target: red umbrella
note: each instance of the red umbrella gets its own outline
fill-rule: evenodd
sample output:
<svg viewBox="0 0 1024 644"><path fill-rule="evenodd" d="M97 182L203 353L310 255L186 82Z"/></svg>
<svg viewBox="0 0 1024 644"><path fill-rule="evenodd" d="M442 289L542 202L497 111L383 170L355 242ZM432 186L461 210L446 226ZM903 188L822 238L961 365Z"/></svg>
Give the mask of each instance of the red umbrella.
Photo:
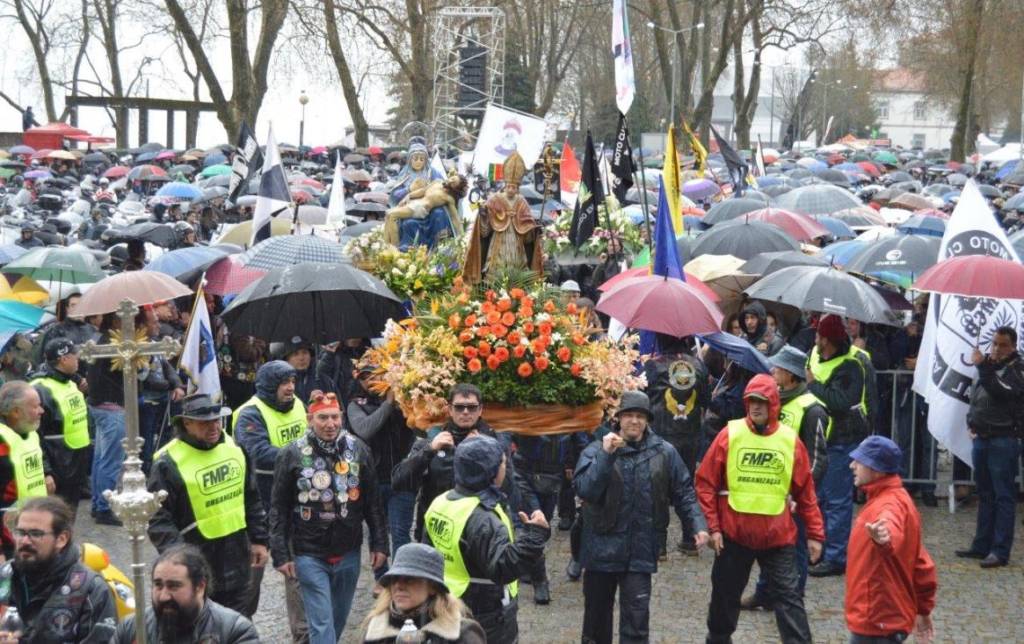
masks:
<svg viewBox="0 0 1024 644"><path fill-rule="evenodd" d="M621 282L627 279L649 275L650 271L650 266L639 266L622 272L607 280L598 287L598 291L602 292L606 292ZM685 273L686 282L695 288L713 302L717 302L721 299L715 292L702 281L689 273Z"/></svg>
<svg viewBox="0 0 1024 644"><path fill-rule="evenodd" d="M932 217L948 220L951 214L934 208L928 208L926 209L921 209L914 212L914 214L923 216Z"/></svg>
<svg viewBox="0 0 1024 644"><path fill-rule="evenodd" d="M873 163L869 161L861 161L856 163L868 174L872 177L879 177L881 173L878 167Z"/></svg>
<svg viewBox="0 0 1024 644"><path fill-rule="evenodd" d="M378 146L370 146L368 149L368 153L371 155L379 155L383 154L383 149Z"/></svg>
<svg viewBox="0 0 1024 644"><path fill-rule="evenodd" d="M173 159L178 155L172 150L164 150L156 155L153 159L157 161L164 160Z"/></svg>
<svg viewBox="0 0 1024 644"><path fill-rule="evenodd" d="M115 165L104 172L102 176L109 179L117 179L123 177L130 171L129 167L121 165Z"/></svg>
<svg viewBox="0 0 1024 644"><path fill-rule="evenodd" d="M53 149L39 149L30 156L30 159L35 160L39 160L43 159L49 155L53 151Z"/></svg>
<svg viewBox="0 0 1024 644"><path fill-rule="evenodd" d="M243 266L232 257L226 257L213 265L206 271L206 282L205 291L215 295L226 295L239 293L247 286L265 275L266 271Z"/></svg>
<svg viewBox="0 0 1024 644"><path fill-rule="evenodd" d="M715 304L704 296L700 290L679 279L647 275L624 280L602 295L597 306L597 310L617 319L628 327L664 333L678 338L701 333L714 333L721 329L723 314Z"/></svg>
<svg viewBox="0 0 1024 644"><path fill-rule="evenodd" d="M316 188L317 190L324 191L324 185L320 182L313 178L303 177L305 178L300 178L291 182L293 186L294 185L307 185Z"/></svg>
<svg viewBox="0 0 1024 644"><path fill-rule="evenodd" d="M961 296L1009 299L1024 299L1024 265L1008 259L985 255L969 255L948 258L927 269L913 285L913 289Z"/></svg>
<svg viewBox="0 0 1024 644"><path fill-rule="evenodd" d="M831 166L837 165L846 162L846 157L839 153L831 153L827 158L827 163Z"/></svg>
<svg viewBox="0 0 1024 644"><path fill-rule="evenodd" d="M299 204L304 204L311 200L312 196L307 192L303 190L299 189L291 190L291 196L294 201Z"/></svg>
<svg viewBox="0 0 1024 644"><path fill-rule="evenodd" d="M749 221L759 221L775 225L782 229L793 238L800 241L810 241L816 238L830 235L829 230L809 216L778 208L766 208L745 213L744 217Z"/></svg>

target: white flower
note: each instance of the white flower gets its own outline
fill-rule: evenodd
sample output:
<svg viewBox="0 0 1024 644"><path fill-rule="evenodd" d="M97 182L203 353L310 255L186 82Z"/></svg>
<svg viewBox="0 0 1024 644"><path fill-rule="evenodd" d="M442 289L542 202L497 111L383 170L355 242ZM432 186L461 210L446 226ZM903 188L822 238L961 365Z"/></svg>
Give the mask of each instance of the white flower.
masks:
<svg viewBox="0 0 1024 644"><path fill-rule="evenodd" d="M552 340L557 343L558 342L562 340L562 334L558 332L553 332L551 335Z"/></svg>
<svg viewBox="0 0 1024 644"><path fill-rule="evenodd" d="M401 277L402 273L400 269L396 267L391 269L393 270L391 271L393 275Z"/></svg>

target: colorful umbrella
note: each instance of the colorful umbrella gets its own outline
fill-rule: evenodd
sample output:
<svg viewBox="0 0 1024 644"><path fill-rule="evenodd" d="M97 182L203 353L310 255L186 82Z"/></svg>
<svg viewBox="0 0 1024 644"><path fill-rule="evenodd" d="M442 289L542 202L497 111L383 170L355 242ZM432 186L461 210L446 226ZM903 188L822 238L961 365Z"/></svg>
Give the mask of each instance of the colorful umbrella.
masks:
<svg viewBox="0 0 1024 644"><path fill-rule="evenodd" d="M142 165L132 168L127 174L128 180L139 180L144 181L156 177L166 177L166 171L159 167L154 165Z"/></svg>
<svg viewBox="0 0 1024 644"><path fill-rule="evenodd" d="M1014 261L986 255L968 255L948 258L936 264L924 272L912 286L916 290L971 297L980 297L1017 300L1024 299L1024 265Z"/></svg>
<svg viewBox="0 0 1024 644"><path fill-rule="evenodd" d="M819 237L825 237L830 234L827 228L808 216L778 208L764 208L744 214L743 219L750 221L759 221L775 225L782 229L797 241L810 241Z"/></svg>
<svg viewBox="0 0 1024 644"><path fill-rule="evenodd" d="M132 170L129 167L121 165L115 165L105 171L102 176L109 179L115 179L120 178L128 174Z"/></svg>
<svg viewBox="0 0 1024 644"><path fill-rule="evenodd" d="M103 279L104 272L92 254L69 248L51 247L35 248L7 264L3 269L5 273L14 273L28 276L38 282L51 281L74 284L91 283Z"/></svg>
<svg viewBox="0 0 1024 644"><path fill-rule="evenodd" d="M627 270L620 273L607 280L598 287L598 291L603 292L608 291L620 282L627 279L644 276L650 274L650 266L638 266ZM698 290L712 302L716 302L720 299L717 294L700 280L691 274L686 273L686 282Z"/></svg>
<svg viewBox="0 0 1024 644"><path fill-rule="evenodd" d="M17 301L35 306L43 306L48 302L50 297L49 292L29 277L21 276L12 285L8 283L7 279L0 279L0 300L12 300Z"/></svg>
<svg viewBox="0 0 1024 644"><path fill-rule="evenodd" d="M220 248L204 246L196 246L169 251L159 256L149 263L143 270L160 272L170 276L184 283L190 283L211 266L227 256L228 252Z"/></svg>
<svg viewBox="0 0 1024 644"><path fill-rule="evenodd" d="M703 200L714 196L720 193L721 189L718 184L709 179L693 179L684 183L682 187L682 192L686 197L696 200Z"/></svg>
<svg viewBox="0 0 1024 644"><path fill-rule="evenodd" d="M0 303L0 333L5 333L21 331L28 331L36 328L45 313L44 309L17 301L3 299Z"/></svg>
<svg viewBox="0 0 1024 644"><path fill-rule="evenodd" d="M204 167L200 174L201 177L210 177L222 175L230 175L232 171L231 166L223 164L215 164Z"/></svg>
<svg viewBox="0 0 1024 644"><path fill-rule="evenodd" d="M110 276L96 283L84 294L79 302L76 313L83 316L99 315L116 311L123 300L131 300L139 306L190 295L192 291L170 276L155 271L129 271Z"/></svg>
<svg viewBox="0 0 1024 644"><path fill-rule="evenodd" d="M628 327L663 333L679 338L700 333L713 333L720 330L723 316L717 306L698 289L678 279L647 275L623 281L602 295L596 309L618 320Z"/></svg>
<svg viewBox="0 0 1024 644"><path fill-rule="evenodd" d="M823 258L838 266L844 266L864 248L868 245L867 242L856 240L848 240L830 244L823 249L820 255Z"/></svg>
<svg viewBox="0 0 1024 644"><path fill-rule="evenodd" d="M33 170L27 172L23 175L25 179L36 180L45 179L49 179L52 175L50 171L41 169Z"/></svg>
<svg viewBox="0 0 1024 644"><path fill-rule="evenodd" d="M161 187L157 192L155 196L164 197L169 197L181 200L193 201L202 198L203 192L197 187L191 184L180 182L170 182Z"/></svg>

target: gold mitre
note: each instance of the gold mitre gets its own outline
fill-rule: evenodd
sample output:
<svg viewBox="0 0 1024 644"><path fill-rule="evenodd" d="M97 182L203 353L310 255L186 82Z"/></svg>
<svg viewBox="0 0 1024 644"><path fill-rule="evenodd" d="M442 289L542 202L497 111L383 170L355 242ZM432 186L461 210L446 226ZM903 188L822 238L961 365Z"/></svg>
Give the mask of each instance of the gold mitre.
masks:
<svg viewBox="0 0 1024 644"><path fill-rule="evenodd" d="M503 174L502 179L507 183L520 184L527 171L525 163L518 151L514 151L503 163Z"/></svg>

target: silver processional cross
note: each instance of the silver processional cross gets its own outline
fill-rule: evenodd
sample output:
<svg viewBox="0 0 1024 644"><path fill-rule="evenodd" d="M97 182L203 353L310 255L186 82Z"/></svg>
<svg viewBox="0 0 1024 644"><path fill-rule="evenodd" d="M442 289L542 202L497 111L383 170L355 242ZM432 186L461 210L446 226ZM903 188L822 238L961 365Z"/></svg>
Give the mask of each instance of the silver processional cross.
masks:
<svg viewBox="0 0 1024 644"><path fill-rule="evenodd" d="M117 311L121 324L119 341L99 346L93 340L80 347L80 356L90 362L97 359L108 358L120 363L123 377L126 437L124 443L126 457L120 491L104 490L103 494L117 517L122 520L131 538L132 548L132 575L134 590L136 643L145 644L145 608L149 603L144 592L146 563L143 559L142 549L150 517L159 509L167 494L163 489L154 494L148 491L140 457L143 444L138 428L138 358L150 356L173 357L181 351L181 343L170 338L164 338L157 342L149 342L136 337L135 317L140 308L131 300L125 299L120 304Z"/></svg>

